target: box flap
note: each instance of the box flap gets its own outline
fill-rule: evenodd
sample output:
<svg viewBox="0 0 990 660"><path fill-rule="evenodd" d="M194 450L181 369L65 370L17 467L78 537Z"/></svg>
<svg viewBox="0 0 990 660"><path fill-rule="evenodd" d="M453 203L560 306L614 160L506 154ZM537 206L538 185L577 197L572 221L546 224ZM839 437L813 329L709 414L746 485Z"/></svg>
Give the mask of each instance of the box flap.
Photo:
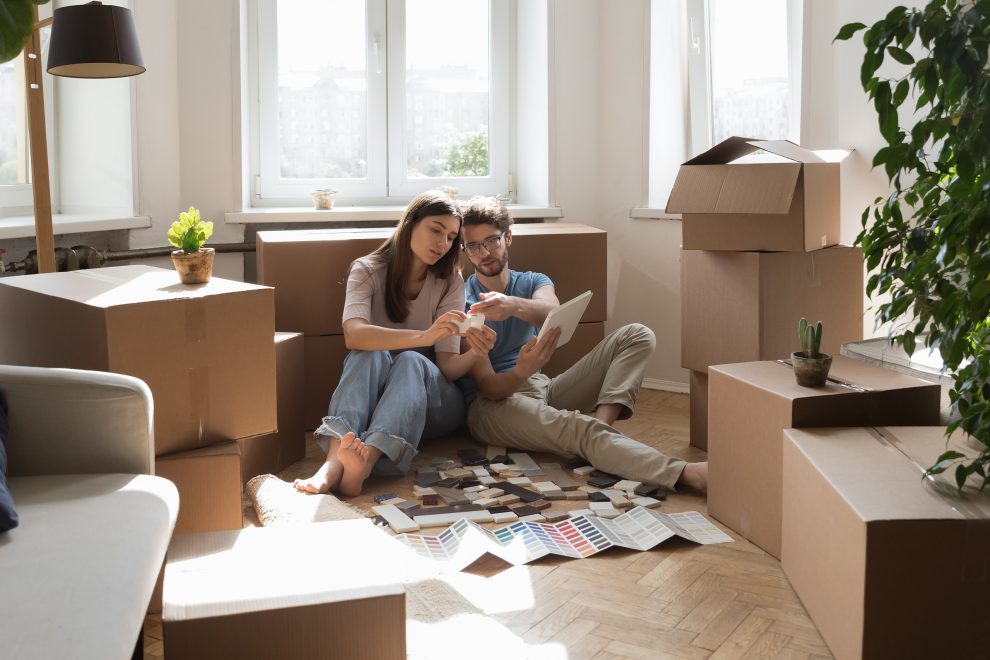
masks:
<svg viewBox="0 0 990 660"><path fill-rule="evenodd" d="M783 157L798 163L822 163L826 162L825 160L810 150L806 149L787 140L766 140L762 141L752 141L748 144L763 150Z"/></svg>
<svg viewBox="0 0 990 660"><path fill-rule="evenodd" d="M796 163L775 163L753 166L740 166L726 167L727 172L714 211L715 213L762 214L786 214L790 211L801 170L801 165Z"/></svg>
<svg viewBox="0 0 990 660"><path fill-rule="evenodd" d="M726 164L755 151L759 148L752 145L759 140L748 138L732 136L726 139L704 152L687 161L682 165L697 165Z"/></svg>
<svg viewBox="0 0 990 660"><path fill-rule="evenodd" d="M717 205L723 184L730 168L725 165L701 165L689 167L680 167L667 203L665 211L669 213L713 213Z"/></svg>

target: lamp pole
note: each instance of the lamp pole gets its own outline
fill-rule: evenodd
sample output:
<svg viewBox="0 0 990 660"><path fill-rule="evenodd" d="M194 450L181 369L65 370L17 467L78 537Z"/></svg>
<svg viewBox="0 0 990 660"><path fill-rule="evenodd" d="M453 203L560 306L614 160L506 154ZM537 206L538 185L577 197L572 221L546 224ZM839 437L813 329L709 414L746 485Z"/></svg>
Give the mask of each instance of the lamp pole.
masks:
<svg viewBox="0 0 990 660"><path fill-rule="evenodd" d="M56 272L48 157L41 55L41 30L51 23L52 19L38 20L38 5L32 5L34 22L32 34L23 52L28 116L29 149L31 164L38 273Z"/></svg>

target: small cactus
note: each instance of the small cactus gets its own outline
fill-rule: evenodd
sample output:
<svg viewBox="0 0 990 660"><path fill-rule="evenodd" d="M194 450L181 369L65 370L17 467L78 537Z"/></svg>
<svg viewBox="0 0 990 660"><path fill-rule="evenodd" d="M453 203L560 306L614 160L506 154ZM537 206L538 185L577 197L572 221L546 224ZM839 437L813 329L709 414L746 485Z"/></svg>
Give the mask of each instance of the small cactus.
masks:
<svg viewBox="0 0 990 660"><path fill-rule="evenodd" d="M799 338L805 357L813 359L819 357L819 352L822 334L822 322L820 321L813 325L809 324L806 318L802 317L799 322Z"/></svg>

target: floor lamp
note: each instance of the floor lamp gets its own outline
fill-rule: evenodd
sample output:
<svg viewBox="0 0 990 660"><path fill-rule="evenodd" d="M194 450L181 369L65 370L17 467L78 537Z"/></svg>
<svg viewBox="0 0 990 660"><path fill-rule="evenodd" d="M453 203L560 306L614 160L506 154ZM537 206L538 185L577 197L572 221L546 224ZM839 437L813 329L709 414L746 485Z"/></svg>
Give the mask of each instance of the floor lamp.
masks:
<svg viewBox="0 0 990 660"><path fill-rule="evenodd" d="M80 78L108 78L132 76L145 72L133 16L130 9L96 2L86 4L57 8L52 18L39 21L37 6L33 4L34 30L23 52L28 111L28 123L38 267L39 273L56 272L49 172L41 56L41 30L48 25L52 26L47 71L53 75Z"/></svg>

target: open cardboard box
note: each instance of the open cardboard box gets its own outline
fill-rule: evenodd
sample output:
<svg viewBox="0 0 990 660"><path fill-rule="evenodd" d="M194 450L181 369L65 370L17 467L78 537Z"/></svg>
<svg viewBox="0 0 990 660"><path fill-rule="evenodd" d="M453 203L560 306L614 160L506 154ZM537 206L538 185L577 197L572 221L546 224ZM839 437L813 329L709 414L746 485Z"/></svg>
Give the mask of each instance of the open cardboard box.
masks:
<svg viewBox="0 0 990 660"><path fill-rule="evenodd" d="M950 473L926 481L921 474L947 449L944 426L925 427L793 429L785 431L783 447L783 523L782 568L836 658L986 658L990 647L987 634L990 617L990 491L979 492L976 474L960 494ZM947 447L971 456L977 453L959 431L950 438Z"/></svg>
<svg viewBox="0 0 990 660"><path fill-rule="evenodd" d="M682 213L683 248L695 250L776 251L812 251L839 243L841 218L841 181L851 152L842 150L812 151L785 140L763 141L737 137L731 137L685 163L680 168L666 206L667 213ZM739 159L749 156L760 149L778 157Z"/></svg>
<svg viewBox="0 0 990 660"><path fill-rule="evenodd" d="M797 386L791 366L769 361L719 365L709 367L709 432L708 441L710 480L708 495L708 509L710 514L775 557L781 554L782 446L784 429L832 426L933 425L939 421L940 386L919 379L840 356L834 356L829 381L822 389Z"/></svg>

